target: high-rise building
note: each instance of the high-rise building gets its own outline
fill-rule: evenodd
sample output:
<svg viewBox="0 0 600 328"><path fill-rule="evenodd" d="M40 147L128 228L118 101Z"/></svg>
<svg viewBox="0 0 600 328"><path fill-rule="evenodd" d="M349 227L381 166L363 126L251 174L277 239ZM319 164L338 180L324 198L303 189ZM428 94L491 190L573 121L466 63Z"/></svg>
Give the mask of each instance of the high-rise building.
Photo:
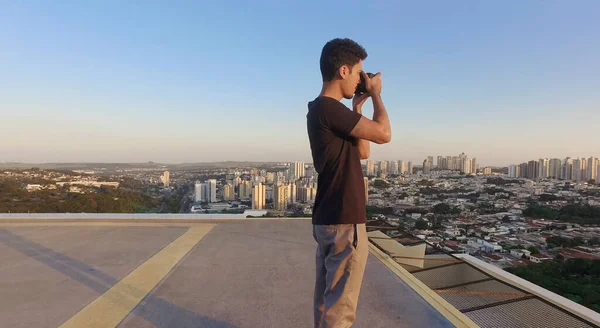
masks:
<svg viewBox="0 0 600 328"><path fill-rule="evenodd" d="M443 156L439 156L438 154L437 159L436 167L439 169L445 169L444 164L444 160L445 160Z"/></svg>
<svg viewBox="0 0 600 328"><path fill-rule="evenodd" d="M208 183L204 182L205 183L200 183L197 190L194 191L198 192L200 192L195 195L195 200L198 202L208 202L209 198L209 188Z"/></svg>
<svg viewBox="0 0 600 328"><path fill-rule="evenodd" d="M528 162L528 166L527 170L528 174L527 178L532 179L537 179L538 175L538 161L534 160L532 160Z"/></svg>
<svg viewBox="0 0 600 328"><path fill-rule="evenodd" d="M473 158L467 157L464 153L459 157L460 163L460 167L459 165L460 172L467 174L476 173L476 159L471 159Z"/></svg>
<svg viewBox="0 0 600 328"><path fill-rule="evenodd" d="M278 185L274 185L273 188L273 205L275 210L281 211L285 211L287 208L289 197L288 193L290 189L288 184L280 184Z"/></svg>
<svg viewBox="0 0 600 328"><path fill-rule="evenodd" d="M549 177L555 179L559 179L561 178L562 160L558 158L554 158L549 161Z"/></svg>
<svg viewBox="0 0 600 328"><path fill-rule="evenodd" d="M591 180L598 181L598 166L600 162L599 158L594 157L590 157L588 160L587 169L587 175L586 180Z"/></svg>
<svg viewBox="0 0 600 328"><path fill-rule="evenodd" d="M266 190L265 185L261 184L263 183L258 183L253 187L252 196L252 209L265 209L266 197Z"/></svg>
<svg viewBox="0 0 600 328"><path fill-rule="evenodd" d="M412 175L413 173L413 166L411 161L409 161L407 167L408 167L407 170L407 175Z"/></svg>
<svg viewBox="0 0 600 328"><path fill-rule="evenodd" d="M169 171L164 171L163 175L160 177L162 184L163 182L164 187L169 187L170 181L170 175Z"/></svg>
<svg viewBox="0 0 600 328"><path fill-rule="evenodd" d="M577 158L573 160L573 179L571 180L578 181L583 181L586 179L586 175L587 161L585 158Z"/></svg>
<svg viewBox="0 0 600 328"><path fill-rule="evenodd" d="M367 204L368 202L368 178L366 177L364 177L364 181L365 195L365 200Z"/></svg>
<svg viewBox="0 0 600 328"><path fill-rule="evenodd" d="M508 177L512 178L516 178L519 177L519 166L513 164L508 167Z"/></svg>
<svg viewBox="0 0 600 328"><path fill-rule="evenodd" d="M217 202L216 189L216 179L208 179L207 182L209 190L208 193L208 201L211 202Z"/></svg>
<svg viewBox="0 0 600 328"><path fill-rule="evenodd" d="M399 170L399 174L406 174L408 170L407 163L406 161L400 160L398 162Z"/></svg>
<svg viewBox="0 0 600 328"><path fill-rule="evenodd" d="M290 180L295 181L305 176L305 166L303 162L296 162L292 164L290 164Z"/></svg>
<svg viewBox="0 0 600 328"><path fill-rule="evenodd" d="M239 185L239 198L242 199L246 199L250 198L251 192L251 185L250 181L241 181Z"/></svg>
<svg viewBox="0 0 600 328"><path fill-rule="evenodd" d="M369 159L366 162L367 172L367 176L375 176L375 163L373 160Z"/></svg>
<svg viewBox="0 0 600 328"><path fill-rule="evenodd" d="M297 199L297 187L295 183L293 182L289 184L288 185L288 202L291 203L296 203Z"/></svg>
<svg viewBox="0 0 600 328"><path fill-rule="evenodd" d="M540 158L538 162L538 179L545 179L549 177L549 160L544 158Z"/></svg>
<svg viewBox="0 0 600 328"><path fill-rule="evenodd" d="M471 158L467 157L468 158L463 159L464 167L463 166L464 171L461 171L466 174L471 174L473 170L473 161Z"/></svg>
<svg viewBox="0 0 600 328"><path fill-rule="evenodd" d="M430 165L432 169L434 166L434 156L427 156L427 160L429 161L431 165Z"/></svg>
<svg viewBox="0 0 600 328"><path fill-rule="evenodd" d="M447 156L446 159L446 169L452 170L456 170L455 163L455 157L451 156Z"/></svg>
<svg viewBox="0 0 600 328"><path fill-rule="evenodd" d="M200 181L196 181L194 187L194 198L195 202L201 202L202 200L202 184Z"/></svg>
<svg viewBox="0 0 600 328"><path fill-rule="evenodd" d="M379 171L381 175L387 175L389 173L388 170L388 162L387 160L383 160L382 162L381 160L379 165L380 167Z"/></svg>
<svg viewBox="0 0 600 328"><path fill-rule="evenodd" d="M275 173L273 172L267 172L266 177L266 183L269 184L273 184L275 179Z"/></svg>
<svg viewBox="0 0 600 328"><path fill-rule="evenodd" d="M425 174L429 174L431 171L431 161L430 163L429 159L425 159L423 163L423 173Z"/></svg>
<svg viewBox="0 0 600 328"><path fill-rule="evenodd" d="M314 166L315 165L310 165L305 169L306 175L304 176L309 177L317 177L317 172Z"/></svg>
<svg viewBox="0 0 600 328"><path fill-rule="evenodd" d="M566 157L563 163L562 174L562 179L565 180L572 180L573 178L573 159L570 158L570 157Z"/></svg>
<svg viewBox="0 0 600 328"><path fill-rule="evenodd" d="M520 170L519 168L520 173L519 177L524 178L528 178L528 163L521 163L520 166Z"/></svg>
<svg viewBox="0 0 600 328"><path fill-rule="evenodd" d="M224 186L224 190L223 197L225 201L234 200L234 189L233 185L228 183Z"/></svg>
<svg viewBox="0 0 600 328"><path fill-rule="evenodd" d="M481 173L484 175L491 175L492 173L492 169L490 167L486 167L482 169L481 168Z"/></svg>
<svg viewBox="0 0 600 328"><path fill-rule="evenodd" d="M305 186L307 187L300 187L299 192L299 199L303 202L314 202L315 198L316 198L317 188L309 186Z"/></svg>
<svg viewBox="0 0 600 328"><path fill-rule="evenodd" d="M390 169L390 173L393 175L398 175L399 173L399 166L397 161L392 161L390 162L391 166Z"/></svg>

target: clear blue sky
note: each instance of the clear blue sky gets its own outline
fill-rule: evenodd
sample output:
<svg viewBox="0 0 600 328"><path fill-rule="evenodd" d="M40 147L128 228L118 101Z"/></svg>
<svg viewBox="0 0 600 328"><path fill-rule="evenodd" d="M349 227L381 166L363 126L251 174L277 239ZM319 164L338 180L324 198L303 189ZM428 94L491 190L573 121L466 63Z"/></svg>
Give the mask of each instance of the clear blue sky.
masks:
<svg viewBox="0 0 600 328"><path fill-rule="evenodd" d="M393 140L389 145L372 145L373 159L402 159L421 162L426 155L454 155L465 151L483 165L503 165L541 157L600 156L600 0L579 1L413 1L342 1L325 5L310 1L273 1L241 4L237 1L4 1L0 14L0 161L45 162L70 161L165 162L192 162L224 160L311 160L306 130L306 105L320 90L319 54L324 43L335 37L351 37L364 46L370 54L364 64L366 71L383 71L383 98L392 120ZM365 114L373 114L369 101Z"/></svg>

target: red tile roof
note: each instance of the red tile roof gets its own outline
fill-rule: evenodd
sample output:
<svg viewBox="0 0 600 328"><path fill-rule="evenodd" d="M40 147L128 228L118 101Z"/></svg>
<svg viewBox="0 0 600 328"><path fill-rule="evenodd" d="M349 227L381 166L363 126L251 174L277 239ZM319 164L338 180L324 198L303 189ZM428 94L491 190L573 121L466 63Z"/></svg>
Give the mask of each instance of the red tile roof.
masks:
<svg viewBox="0 0 600 328"><path fill-rule="evenodd" d="M565 249L565 248L558 250L558 254L559 253L568 258L576 258L585 259L596 260L600 260L600 257L596 256L592 254L573 249Z"/></svg>

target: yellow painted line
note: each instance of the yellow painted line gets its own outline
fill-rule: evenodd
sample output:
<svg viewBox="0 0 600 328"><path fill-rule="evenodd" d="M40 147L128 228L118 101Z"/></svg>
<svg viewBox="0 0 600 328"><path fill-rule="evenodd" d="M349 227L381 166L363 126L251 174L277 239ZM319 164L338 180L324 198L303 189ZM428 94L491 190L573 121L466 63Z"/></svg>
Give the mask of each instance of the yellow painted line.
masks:
<svg viewBox="0 0 600 328"><path fill-rule="evenodd" d="M394 260L371 243L369 243L370 252L392 271L410 287L414 290L457 328L477 328L479 326L453 306L415 277Z"/></svg>
<svg viewBox="0 0 600 328"><path fill-rule="evenodd" d="M116 327L141 301L204 236L215 226L213 223L194 226L155 255L138 267L127 276L59 327L68 328L93 327Z"/></svg>

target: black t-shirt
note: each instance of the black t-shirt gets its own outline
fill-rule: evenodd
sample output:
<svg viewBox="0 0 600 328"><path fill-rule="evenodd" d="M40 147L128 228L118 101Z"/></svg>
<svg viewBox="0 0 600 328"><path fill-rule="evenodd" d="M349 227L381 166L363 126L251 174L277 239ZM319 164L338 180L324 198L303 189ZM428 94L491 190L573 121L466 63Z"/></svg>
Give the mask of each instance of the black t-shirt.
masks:
<svg viewBox="0 0 600 328"><path fill-rule="evenodd" d="M318 174L318 182L317 193L313 210L312 223L316 225L351 224L366 223L366 207L364 183L357 139L351 136L350 133L359 121L362 115L351 110L335 99L321 96L308 103L307 126L314 166Z"/></svg>

